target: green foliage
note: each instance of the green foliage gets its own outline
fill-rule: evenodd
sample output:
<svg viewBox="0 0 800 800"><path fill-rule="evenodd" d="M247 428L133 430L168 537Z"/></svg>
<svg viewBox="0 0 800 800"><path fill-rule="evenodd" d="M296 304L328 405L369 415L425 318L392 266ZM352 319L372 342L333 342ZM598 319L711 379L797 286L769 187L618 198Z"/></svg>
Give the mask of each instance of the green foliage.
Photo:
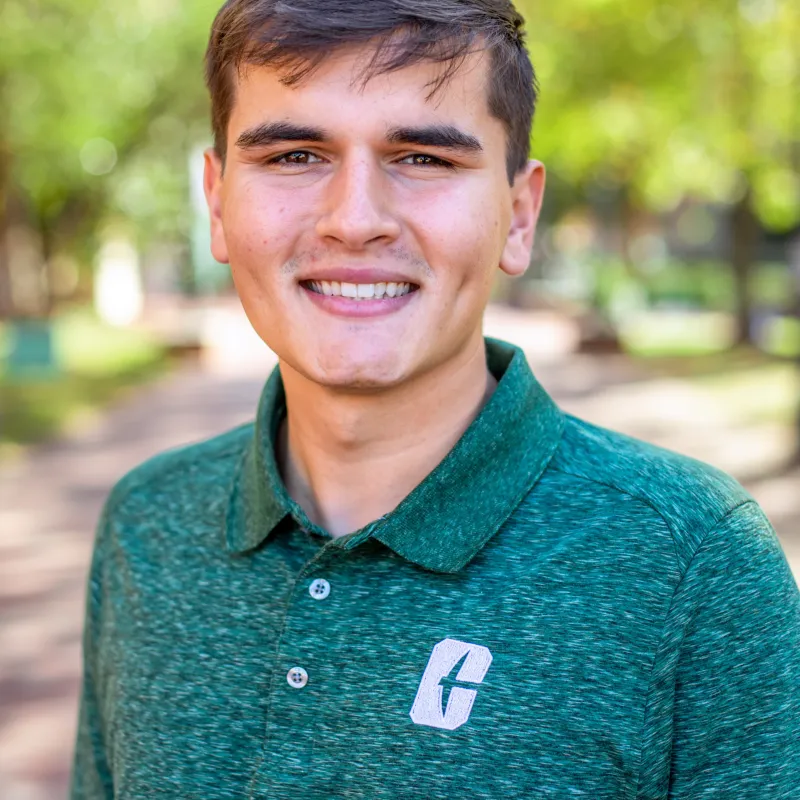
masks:
<svg viewBox="0 0 800 800"><path fill-rule="evenodd" d="M11 154L11 183L41 226L57 226L74 208L80 217L92 216L96 224L120 214L141 224L141 228L156 235L179 231L189 225L181 214L186 202L185 160L188 148L207 133L206 102L201 63L203 44L216 3L202 2L183 4L175 0L140 0L130 3L95 0L8 0L0 6L0 105L9 111L0 122L0 145Z"/></svg>
<svg viewBox="0 0 800 800"><path fill-rule="evenodd" d="M756 212L768 227L784 230L800 220L800 181L796 167L800 145L800 4L793 0L713 0L700 4L686 0L565 0L550 4L517 0L527 16L530 46L543 89L534 137L534 152L546 162L557 186L568 187L567 203L577 187L605 188L612 194L624 186L632 203L663 211L688 195L716 202L733 202L749 184ZM72 249L86 264L94 233L107 223L122 220L144 243L149 239L184 239L191 231L186 157L193 148L209 140L208 103L202 79L202 58L212 20L222 0L5 0L0 8L0 206L5 195L18 195L34 226L53 237L54 249ZM7 186L2 186L4 153L9 160Z"/></svg>
<svg viewBox="0 0 800 800"><path fill-rule="evenodd" d="M755 211L767 227L784 231L800 221L800 177L797 170L800 132L800 5L794 0L709 0L704 3L656 0L568 0L547 4L519 0L528 22L530 50L543 88L534 139L534 150L561 178L579 184L596 183L630 187L639 202L657 211L672 208L686 195L714 202L736 202L748 184L753 187Z"/></svg>

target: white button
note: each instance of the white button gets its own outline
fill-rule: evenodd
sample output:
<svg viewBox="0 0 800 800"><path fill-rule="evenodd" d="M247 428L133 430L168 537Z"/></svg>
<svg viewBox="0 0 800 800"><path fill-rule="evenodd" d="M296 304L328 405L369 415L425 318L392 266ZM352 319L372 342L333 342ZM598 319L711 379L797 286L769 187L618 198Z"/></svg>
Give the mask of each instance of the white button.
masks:
<svg viewBox="0 0 800 800"><path fill-rule="evenodd" d="M305 687L308 682L308 673L301 667L293 667L287 674L287 682L294 688L299 689Z"/></svg>
<svg viewBox="0 0 800 800"><path fill-rule="evenodd" d="M331 588L329 582L323 579L316 579L311 584L309 588L309 592L312 597L317 600L323 600L329 596Z"/></svg>

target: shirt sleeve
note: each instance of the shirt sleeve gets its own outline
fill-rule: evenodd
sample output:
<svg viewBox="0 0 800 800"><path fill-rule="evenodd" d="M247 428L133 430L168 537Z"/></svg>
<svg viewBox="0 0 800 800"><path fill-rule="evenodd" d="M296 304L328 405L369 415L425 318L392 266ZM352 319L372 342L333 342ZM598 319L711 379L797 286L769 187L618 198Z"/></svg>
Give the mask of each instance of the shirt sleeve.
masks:
<svg viewBox="0 0 800 800"><path fill-rule="evenodd" d="M103 800L114 797L113 783L108 761L100 677L100 639L99 634L102 609L103 542L108 512L106 508L103 513L98 527L88 582L83 637L83 675L77 733L71 779L70 800Z"/></svg>
<svg viewBox="0 0 800 800"><path fill-rule="evenodd" d="M735 798L739 800L797 800L800 796L800 594L776 535L760 508L750 501L730 512L704 539L686 571L678 591L687 610L685 627L676 667L669 800L704 800L708 798Z"/></svg>

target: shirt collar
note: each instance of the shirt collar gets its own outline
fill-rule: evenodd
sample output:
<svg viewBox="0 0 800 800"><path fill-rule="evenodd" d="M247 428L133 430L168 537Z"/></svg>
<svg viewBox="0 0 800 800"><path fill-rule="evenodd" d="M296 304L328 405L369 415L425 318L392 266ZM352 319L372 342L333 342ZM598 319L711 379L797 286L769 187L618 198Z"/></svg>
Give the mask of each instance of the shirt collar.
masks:
<svg viewBox="0 0 800 800"><path fill-rule="evenodd" d="M383 543L399 555L423 567L437 572L458 573L500 528L543 473L558 446L564 426L561 412L534 377L521 349L501 341L486 339L487 366L499 381L493 396L444 460L391 512L345 540L353 542L372 538ZM274 453L274 443L286 410L285 395L279 371L276 367L264 387L258 409L253 436L242 457L233 483L226 524L226 542L228 549L239 554L258 547L287 515L293 517L299 526L322 533L289 496L281 479Z"/></svg>

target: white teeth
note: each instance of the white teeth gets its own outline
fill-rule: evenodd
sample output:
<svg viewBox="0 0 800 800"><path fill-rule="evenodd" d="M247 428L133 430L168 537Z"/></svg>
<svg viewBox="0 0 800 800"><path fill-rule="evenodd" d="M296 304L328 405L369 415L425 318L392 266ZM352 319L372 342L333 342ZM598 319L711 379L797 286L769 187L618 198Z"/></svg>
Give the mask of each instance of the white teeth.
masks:
<svg viewBox="0 0 800 800"><path fill-rule="evenodd" d="M310 281L309 285L314 292L328 296L340 296L357 300L401 297L411 292L412 285L409 283L383 282L372 284L360 284L332 281Z"/></svg>

